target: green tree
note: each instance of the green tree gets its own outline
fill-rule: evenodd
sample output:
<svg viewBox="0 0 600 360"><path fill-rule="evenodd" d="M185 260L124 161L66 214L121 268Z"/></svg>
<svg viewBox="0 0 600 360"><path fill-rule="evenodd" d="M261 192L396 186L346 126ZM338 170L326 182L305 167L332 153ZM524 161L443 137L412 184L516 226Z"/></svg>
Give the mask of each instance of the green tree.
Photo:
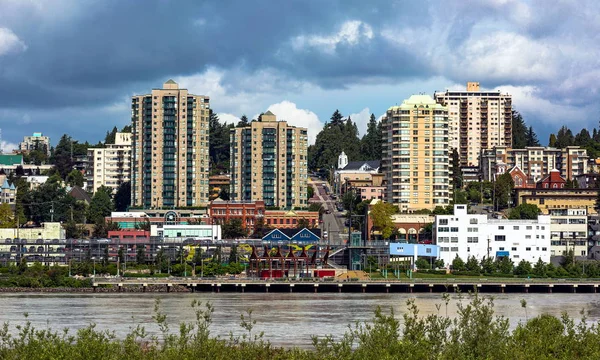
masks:
<svg viewBox="0 0 600 360"><path fill-rule="evenodd" d="M309 228L310 227L309 222L306 218L303 217L298 220L296 228L299 229Z"/></svg>
<svg viewBox="0 0 600 360"><path fill-rule="evenodd" d="M131 203L131 182L127 181L128 182L124 182L118 187L114 197L114 205L115 211L122 212L127 211Z"/></svg>
<svg viewBox="0 0 600 360"><path fill-rule="evenodd" d="M371 207L370 211L370 215L373 225L373 229L381 232L383 239L389 239L391 235L394 228L394 225L391 218L397 211L397 207L389 203L383 202L379 202Z"/></svg>
<svg viewBox="0 0 600 360"><path fill-rule="evenodd" d="M371 160L378 160L382 158L382 137L381 130L376 119L374 114L371 114L367 127L367 131L361 140L361 153L364 159Z"/></svg>
<svg viewBox="0 0 600 360"><path fill-rule="evenodd" d="M138 265L142 265L145 264L145 256L146 258L145 251L145 246L143 245L136 245L137 250L136 251L136 261Z"/></svg>
<svg viewBox="0 0 600 360"><path fill-rule="evenodd" d="M532 273L532 268L531 264L527 261L522 259L514 270L514 274L517 275L528 275Z"/></svg>
<svg viewBox="0 0 600 360"><path fill-rule="evenodd" d="M512 191L514 188L514 182L509 172L506 172L497 178L494 184L496 205L499 207L497 208L507 207L509 199L511 199L512 195Z"/></svg>
<svg viewBox="0 0 600 360"><path fill-rule="evenodd" d="M107 132L104 140L104 144L114 144L115 142L116 137L116 133L119 131L115 125L112 130L109 132L108 130Z"/></svg>
<svg viewBox="0 0 600 360"><path fill-rule="evenodd" d="M556 140L556 135L554 134L550 134L548 145L550 147L555 147L557 139Z"/></svg>
<svg viewBox="0 0 600 360"><path fill-rule="evenodd" d="M525 137L526 137L527 146L529 147L540 146L540 143L537 136L534 131L531 125L528 129Z"/></svg>
<svg viewBox="0 0 600 360"><path fill-rule="evenodd" d="M230 220L222 225L222 235L224 239L230 239L243 238L247 236L246 230L243 225L241 219L234 218Z"/></svg>
<svg viewBox="0 0 600 360"><path fill-rule="evenodd" d="M467 271L474 272L479 272L481 269L478 261L474 256L470 256L467 260L465 267Z"/></svg>
<svg viewBox="0 0 600 360"><path fill-rule="evenodd" d="M65 180L68 185L72 186L76 186L83 187L84 185L84 179L83 174L79 171L74 169L68 174Z"/></svg>
<svg viewBox="0 0 600 360"><path fill-rule="evenodd" d="M249 120L245 114L240 118L240 120L237 125L237 127L245 127L249 125L251 125L250 124Z"/></svg>
<svg viewBox="0 0 600 360"><path fill-rule="evenodd" d="M513 271L514 265L511 259L507 256L503 256L496 259L497 265L497 269L498 269L500 273L505 274L507 275L512 273Z"/></svg>
<svg viewBox="0 0 600 360"><path fill-rule="evenodd" d="M358 136L358 128L349 117L345 122L341 113L337 109L331 118L331 122L326 123L321 131L316 136L315 144L309 147L308 152L309 168L315 170L320 169L328 171L337 166L338 157L343 150L351 161L356 161L365 158L361 153L361 142Z"/></svg>
<svg viewBox="0 0 600 360"><path fill-rule="evenodd" d="M455 258L453 259L452 264L452 269L457 271L461 271L465 270L465 264L463 260L457 254Z"/></svg>
<svg viewBox="0 0 600 360"><path fill-rule="evenodd" d="M535 204L531 204L523 203L510 210L508 218L511 219L528 219L533 220L537 219L539 214L541 214L541 210Z"/></svg>
<svg viewBox="0 0 600 360"><path fill-rule="evenodd" d="M481 268L483 273L486 274L491 274L495 273L497 268L495 263L491 257L484 257L481 261Z"/></svg>
<svg viewBox="0 0 600 360"><path fill-rule="evenodd" d="M230 251L229 259L228 263L231 264L236 263L238 262L237 253L237 245L233 244Z"/></svg>
<svg viewBox="0 0 600 360"><path fill-rule="evenodd" d="M460 160L458 151L454 148L450 157L451 165L452 177L451 179L454 191L458 191L462 188L463 184L462 174L460 168Z"/></svg>
<svg viewBox="0 0 600 360"><path fill-rule="evenodd" d="M421 257L420 259L419 257L415 263L415 264L418 270L427 270L431 269L431 267L430 262L426 259Z"/></svg>
<svg viewBox="0 0 600 360"><path fill-rule="evenodd" d="M539 277L546 277L547 273L547 267L545 263L543 262L541 258L538 258L538 260L534 266L532 270L533 274Z"/></svg>
<svg viewBox="0 0 600 360"><path fill-rule="evenodd" d="M230 130L235 126L232 124L221 124L217 114L211 109L209 111L209 153L211 169L211 173L215 174L224 173L229 171L230 153Z"/></svg>
<svg viewBox="0 0 600 360"><path fill-rule="evenodd" d="M307 200L310 200L314 195L314 187L313 189L312 185L308 185L307 188Z"/></svg>
<svg viewBox="0 0 600 360"><path fill-rule="evenodd" d="M523 118L521 114L517 111L513 109L512 112L512 148L517 149L524 149L527 145L527 127Z"/></svg>
<svg viewBox="0 0 600 360"><path fill-rule="evenodd" d="M72 155L72 148L73 140L69 135L64 134L59 141L53 152L50 160L52 164L54 164L57 171L61 178L66 178L73 168Z"/></svg>
<svg viewBox="0 0 600 360"><path fill-rule="evenodd" d="M15 216L8 203L4 203L0 204L0 228L15 228L16 226L16 221Z"/></svg>
<svg viewBox="0 0 600 360"><path fill-rule="evenodd" d="M96 224L99 223L104 222L105 217L109 216L114 209L114 206L111 197L112 189L104 187L100 187L96 192L92 198L90 204L87 217L89 221Z"/></svg>

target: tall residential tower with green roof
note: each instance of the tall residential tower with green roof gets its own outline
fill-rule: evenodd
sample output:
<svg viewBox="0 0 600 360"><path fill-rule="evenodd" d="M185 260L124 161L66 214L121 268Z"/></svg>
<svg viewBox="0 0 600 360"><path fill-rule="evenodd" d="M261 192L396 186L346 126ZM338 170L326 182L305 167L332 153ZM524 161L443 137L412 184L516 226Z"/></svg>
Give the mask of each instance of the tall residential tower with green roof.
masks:
<svg viewBox="0 0 600 360"><path fill-rule="evenodd" d="M450 192L448 128L448 112L447 108L439 104L429 95L413 95L399 106L390 107L382 120L383 128L383 152L382 167L387 185L386 196L387 201L399 206L401 211L413 211L423 209L433 209L437 206L445 206L449 204Z"/></svg>

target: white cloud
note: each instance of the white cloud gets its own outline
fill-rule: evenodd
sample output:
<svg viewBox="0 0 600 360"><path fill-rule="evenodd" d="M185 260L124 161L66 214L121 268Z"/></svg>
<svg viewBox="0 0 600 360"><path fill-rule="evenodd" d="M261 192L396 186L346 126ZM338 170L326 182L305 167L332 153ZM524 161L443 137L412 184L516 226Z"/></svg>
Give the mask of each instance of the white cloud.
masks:
<svg viewBox="0 0 600 360"><path fill-rule="evenodd" d="M192 23L196 26L201 27L205 25L206 25L207 22L206 19L202 18L198 18Z"/></svg>
<svg viewBox="0 0 600 360"><path fill-rule="evenodd" d="M356 122L359 132L359 137L365 136L366 132L368 123L370 118L371 112L369 108L367 107L362 110L358 113L354 113L349 115L349 116L355 124Z"/></svg>
<svg viewBox="0 0 600 360"><path fill-rule="evenodd" d="M307 128L309 145L314 144L317 134L323 129L323 124L315 113L309 110L303 109L299 109L295 103L285 100L282 102L270 105L267 109L276 115L278 120L286 120L290 125Z"/></svg>
<svg viewBox="0 0 600 360"><path fill-rule="evenodd" d="M17 144L8 142L6 141L0 141L0 150L4 153L10 153L14 150L18 149L19 148Z"/></svg>
<svg viewBox="0 0 600 360"><path fill-rule="evenodd" d="M240 120L240 118L232 114L226 113L218 113L219 121L223 124L232 124L236 125Z"/></svg>
<svg viewBox="0 0 600 360"><path fill-rule="evenodd" d="M19 122L19 123L24 125L29 124L32 122L30 115L26 113L22 116L20 121Z"/></svg>
<svg viewBox="0 0 600 360"><path fill-rule="evenodd" d="M358 20L345 21L336 33L328 35L302 35L295 37L292 41L292 47L296 50L301 50L306 47L315 47L320 49L327 53L331 53L335 52L336 48L339 44L344 44L352 46L356 45L362 41L367 41L372 39L374 35L372 27L368 24Z"/></svg>
<svg viewBox="0 0 600 360"><path fill-rule="evenodd" d="M0 56L5 55L11 53L19 53L25 51L27 47L24 42L20 40L18 36L11 31L10 29L6 28L0 28Z"/></svg>

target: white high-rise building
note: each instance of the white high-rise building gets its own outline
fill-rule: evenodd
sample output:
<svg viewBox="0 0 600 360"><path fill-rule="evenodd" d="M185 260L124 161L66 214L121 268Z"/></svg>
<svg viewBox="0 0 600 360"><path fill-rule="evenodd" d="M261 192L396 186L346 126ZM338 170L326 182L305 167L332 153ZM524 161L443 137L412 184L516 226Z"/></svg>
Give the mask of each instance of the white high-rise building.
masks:
<svg viewBox="0 0 600 360"><path fill-rule="evenodd" d="M116 191L121 184L130 180L131 164L131 146L132 142L130 133L115 133L115 144L106 144L106 148L92 148L88 149L88 166L86 174L87 186L88 191L95 192L99 187L104 186L109 187Z"/></svg>

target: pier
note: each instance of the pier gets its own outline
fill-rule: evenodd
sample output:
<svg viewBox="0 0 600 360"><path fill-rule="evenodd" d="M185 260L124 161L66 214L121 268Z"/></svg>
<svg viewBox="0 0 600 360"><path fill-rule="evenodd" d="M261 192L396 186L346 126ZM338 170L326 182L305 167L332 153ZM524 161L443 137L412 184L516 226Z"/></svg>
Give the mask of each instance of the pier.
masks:
<svg viewBox="0 0 600 360"><path fill-rule="evenodd" d="M412 280L343 281L319 281L311 279L299 280L274 281L235 279L212 280L185 278L173 279L95 279L92 284L94 291L101 287L116 287L121 291L128 287L134 287L141 288L143 292L150 286L164 286L168 293L174 286L185 287L191 292L236 292L243 293L247 292L326 293L417 293L472 292L476 289L479 293L597 293L600 281L553 280L539 279L534 280L518 279L487 280L489 279L471 280L445 279Z"/></svg>

